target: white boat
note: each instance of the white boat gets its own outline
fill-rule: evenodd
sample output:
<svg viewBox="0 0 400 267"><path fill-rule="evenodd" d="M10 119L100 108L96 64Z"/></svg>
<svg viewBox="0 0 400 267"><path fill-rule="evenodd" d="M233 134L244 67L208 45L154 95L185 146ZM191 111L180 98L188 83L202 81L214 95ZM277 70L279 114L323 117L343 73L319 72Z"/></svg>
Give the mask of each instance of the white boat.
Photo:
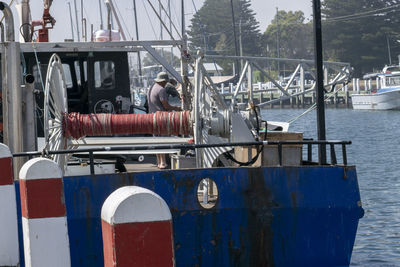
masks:
<svg viewBox="0 0 400 267"><path fill-rule="evenodd" d="M362 110L393 110L400 109L400 66L388 66L383 69L382 73L377 74L378 80L379 89L375 91L370 92L361 94L352 94L352 101L353 109Z"/></svg>

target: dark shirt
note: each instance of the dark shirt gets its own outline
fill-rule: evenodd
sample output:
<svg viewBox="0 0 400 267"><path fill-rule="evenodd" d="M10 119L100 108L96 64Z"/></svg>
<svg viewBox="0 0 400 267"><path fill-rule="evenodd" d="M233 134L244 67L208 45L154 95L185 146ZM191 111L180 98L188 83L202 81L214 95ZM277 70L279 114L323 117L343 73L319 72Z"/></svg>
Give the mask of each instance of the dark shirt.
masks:
<svg viewBox="0 0 400 267"><path fill-rule="evenodd" d="M154 113L157 111L166 111L161 101L169 100L168 99L166 89L157 83L155 83L151 88L148 93L147 97L148 101L148 105L149 113Z"/></svg>

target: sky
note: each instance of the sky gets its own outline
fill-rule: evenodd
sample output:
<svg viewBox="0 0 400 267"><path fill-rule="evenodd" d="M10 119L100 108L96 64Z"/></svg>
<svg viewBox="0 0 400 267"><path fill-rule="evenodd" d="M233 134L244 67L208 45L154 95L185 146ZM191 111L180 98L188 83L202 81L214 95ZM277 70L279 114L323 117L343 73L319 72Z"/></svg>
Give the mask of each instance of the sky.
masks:
<svg viewBox="0 0 400 267"><path fill-rule="evenodd" d="M92 23L95 31L100 28L100 21L99 2L102 2L103 19L104 23L107 17L104 4L104 0L54 0L51 8L50 13L57 21L54 29L50 31L50 41L61 41L72 38L72 33L70 19L69 7L68 3L70 3L72 11L74 30L74 37L77 42L77 31L74 8L75 1L77 5L79 23L81 20L81 3L83 3L84 16L87 20L87 28L90 33L90 26ZM288 11L302 10L305 14L306 18L310 18L312 11L312 0L250 0L252 7L256 14L256 18L259 22L261 32L264 32L266 28L271 22L276 12L276 8ZM142 40L160 40L160 23L147 0L136 0L138 17L139 37ZM114 4L121 15L119 16L128 40L135 40L136 36L134 23L133 8L133 0L113 0ZM190 26L190 21L195 11L201 8L204 0L185 0L185 20L186 26ZM171 6L171 15L173 23L177 29L181 28L181 21L180 17L181 11L180 7L181 0L170 0ZM30 0L31 6L32 19L41 19L43 11L43 0ZM149 0L157 10L159 6L158 0ZM168 0L160 0L167 10ZM17 15L15 15L15 24L20 25ZM163 34L164 39L168 39L165 30ZM80 35L82 35L81 24L79 28ZM164 16L164 21L168 21L168 27L170 22ZM114 29L118 28L115 22ZM14 8L13 6L14 14L17 14ZM18 0L13 1L18 3ZM10 0L4 1L9 2Z"/></svg>

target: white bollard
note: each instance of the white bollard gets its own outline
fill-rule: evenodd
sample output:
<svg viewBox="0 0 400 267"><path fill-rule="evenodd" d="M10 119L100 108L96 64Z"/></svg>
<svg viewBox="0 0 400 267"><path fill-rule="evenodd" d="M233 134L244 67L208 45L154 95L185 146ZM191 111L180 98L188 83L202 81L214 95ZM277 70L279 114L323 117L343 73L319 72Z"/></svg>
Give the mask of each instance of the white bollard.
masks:
<svg viewBox="0 0 400 267"><path fill-rule="evenodd" d="M153 192L147 189L135 186L127 186L114 191L106 200L103 205L101 212L104 259L104 266L114 266L118 267L127 266L174 266L174 260L172 218L169 208L163 199Z"/></svg>
<svg viewBox="0 0 400 267"><path fill-rule="evenodd" d="M17 213L16 196L14 184L12 161L12 155L9 149L6 145L0 143L0 167L1 171L0 178L0 206L1 204L0 213L0 266L15 266L19 265L19 251Z"/></svg>
<svg viewBox="0 0 400 267"><path fill-rule="evenodd" d="M52 267L71 266L67 223L62 176L62 172L56 162L43 158L37 158L28 161L20 170L20 182L21 206L24 246L25 266Z"/></svg>

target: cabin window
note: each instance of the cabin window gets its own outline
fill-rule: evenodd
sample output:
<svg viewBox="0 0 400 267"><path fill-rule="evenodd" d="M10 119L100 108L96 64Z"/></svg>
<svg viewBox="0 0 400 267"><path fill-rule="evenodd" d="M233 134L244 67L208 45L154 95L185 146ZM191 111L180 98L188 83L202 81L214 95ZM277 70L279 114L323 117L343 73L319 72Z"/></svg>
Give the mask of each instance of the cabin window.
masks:
<svg viewBox="0 0 400 267"><path fill-rule="evenodd" d="M73 87L73 83L72 79L70 66L67 64L63 64L63 68L66 82L66 87L69 89Z"/></svg>
<svg viewBox="0 0 400 267"><path fill-rule="evenodd" d="M108 90L115 89L115 66L113 62L111 61L96 61L94 65L95 83L95 88L98 89L106 89Z"/></svg>
<svg viewBox="0 0 400 267"><path fill-rule="evenodd" d="M386 80L386 86L396 86L400 85L400 76L393 76L391 77L387 77Z"/></svg>
<svg viewBox="0 0 400 267"><path fill-rule="evenodd" d="M75 61L74 64L75 72L77 79L77 81L78 85L82 85L82 83L81 79L83 79L86 83L87 79L87 61L84 61L83 64L83 68L84 74L83 72L83 77L81 77L81 71L79 63L79 61Z"/></svg>

